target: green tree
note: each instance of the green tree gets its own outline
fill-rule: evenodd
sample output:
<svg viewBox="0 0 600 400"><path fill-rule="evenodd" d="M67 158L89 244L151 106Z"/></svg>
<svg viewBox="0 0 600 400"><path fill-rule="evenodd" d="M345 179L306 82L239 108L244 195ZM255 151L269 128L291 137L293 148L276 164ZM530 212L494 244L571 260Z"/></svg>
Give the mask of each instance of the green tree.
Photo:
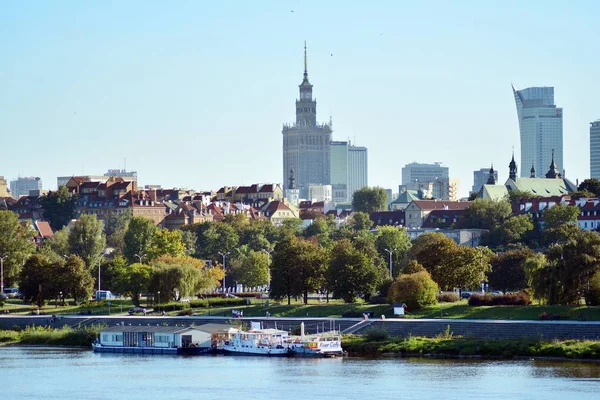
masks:
<svg viewBox="0 0 600 400"><path fill-rule="evenodd" d="M201 246L198 250L203 258L208 258L219 259L219 252L224 253L232 251L239 244L239 236L233 227L227 224L219 223L221 224L213 224L206 230L202 234Z"/></svg>
<svg viewBox="0 0 600 400"><path fill-rule="evenodd" d="M181 234L181 239L185 249L185 253L189 255L191 255L195 254L196 250L197 237L194 231L183 231L182 229Z"/></svg>
<svg viewBox="0 0 600 400"><path fill-rule="evenodd" d="M218 281L211 271L207 269L202 261L189 256L175 257L164 255L152 262L153 269L149 284L149 290L153 293L161 292L163 300L175 300L196 295L205 290L214 289L218 283Z"/></svg>
<svg viewBox="0 0 600 400"><path fill-rule="evenodd" d="M492 270L488 274L489 283L492 288L501 290L505 292L510 291L519 291L523 289L527 286L525 271L526 261L535 254L531 249L525 248L519 248L499 253L491 259Z"/></svg>
<svg viewBox="0 0 600 400"><path fill-rule="evenodd" d="M233 259L230 265L232 271L236 278L237 282L242 284L247 287L252 287L266 285L269 283L269 256L265 253L261 251L251 251L247 254Z"/></svg>
<svg viewBox="0 0 600 400"><path fill-rule="evenodd" d="M556 204L555 206L550 208L546 208L543 212L542 216L544 224L544 230L550 230L555 229L564 224L577 224L577 218L580 212L579 208L575 206Z"/></svg>
<svg viewBox="0 0 600 400"><path fill-rule="evenodd" d="M490 230L501 224L510 216L512 212L510 203L506 200L475 199L467 208L459 222L459 226L463 228L486 229Z"/></svg>
<svg viewBox="0 0 600 400"><path fill-rule="evenodd" d="M307 238L313 237L316 238L319 244L325 247L329 247L332 245L331 236L332 233L335 228L335 223L332 219L323 217L315 218L310 225L304 229L303 236Z"/></svg>
<svg viewBox="0 0 600 400"><path fill-rule="evenodd" d="M368 188L370 187L364 187L354 192L352 202L352 207L355 212L362 212L369 213L387 210L388 199L385 189L378 187Z"/></svg>
<svg viewBox="0 0 600 400"><path fill-rule="evenodd" d="M368 214L364 212L355 212L352 216L350 221L350 225L354 231L359 231L368 230L374 225Z"/></svg>
<svg viewBox="0 0 600 400"><path fill-rule="evenodd" d="M491 231L482 238L485 244L495 247L501 246L505 246L524 242L526 237L528 237L535 229L531 216L528 214L523 214L521 215L513 216L505 220L503 224L498 225Z"/></svg>
<svg viewBox="0 0 600 400"><path fill-rule="evenodd" d="M65 227L55 232L54 231L54 236L45 240L41 246L47 248L55 254L55 259L60 260L69 255L71 251L69 244L69 230Z"/></svg>
<svg viewBox="0 0 600 400"><path fill-rule="evenodd" d="M578 187L579 192L580 191L587 191L592 193L596 196L600 196L600 182L598 179L594 178L589 178L591 179L586 179L582 181Z"/></svg>
<svg viewBox="0 0 600 400"><path fill-rule="evenodd" d="M139 306L140 295L148 291L151 276L153 272L153 268L149 265L138 263L134 263L124 270L121 273L117 278L117 291L126 295L130 296L134 305Z"/></svg>
<svg viewBox="0 0 600 400"><path fill-rule="evenodd" d="M127 261L123 256L117 255L111 259L107 260L103 263L101 267L101 280L102 288L108 290L115 292L119 291L119 286L118 279L124 274L126 269L128 268ZM92 276L96 277L98 273L97 269L93 269Z"/></svg>
<svg viewBox="0 0 600 400"><path fill-rule="evenodd" d="M391 286L389 290L388 298L390 302L401 303L405 303L409 310L417 310L424 307L436 304L437 300L436 296L439 291L439 287L426 270L414 273L401 275Z"/></svg>
<svg viewBox="0 0 600 400"><path fill-rule="evenodd" d="M352 242L346 239L341 239L335 246L332 251L331 259L329 268L327 272L327 278L328 286L334 297L341 298L347 303L355 302L358 297L369 296L374 293L378 285L382 279L382 271L379 271L372 260L363 253L356 249Z"/></svg>
<svg viewBox="0 0 600 400"><path fill-rule="evenodd" d="M102 252L106 245L106 239L102 228L102 224L95 215L87 214L83 214L74 224L69 234L68 240L70 253L77 255L83 259L89 270L97 264Z"/></svg>
<svg viewBox="0 0 600 400"><path fill-rule="evenodd" d="M150 251L153 237L157 229L152 220L142 217L133 217L130 221L127 231L124 237L124 245L123 252L125 257L130 264L140 260L139 259L136 254L140 256L145 255Z"/></svg>
<svg viewBox="0 0 600 400"><path fill-rule="evenodd" d="M173 257L185 256L185 246L182 239L182 232L178 230L171 231L167 229L162 229L156 229L150 240L150 245L147 249L147 256L149 261L153 260L163 255L169 255Z"/></svg>
<svg viewBox="0 0 600 400"><path fill-rule="evenodd" d="M23 266L19 276L19 289L26 301L31 303L35 303L38 307L42 307L48 300L57 297L55 273L55 266L49 261L38 255L32 255Z"/></svg>
<svg viewBox="0 0 600 400"><path fill-rule="evenodd" d="M6 286L14 284L17 279L23 263L34 251L34 246L33 241L34 235L32 230L25 225L19 223L17 214L4 210L0 212L0 257L6 257L4 260L4 278Z"/></svg>
<svg viewBox="0 0 600 400"><path fill-rule="evenodd" d="M516 202L522 199L535 199L539 197L539 196L532 193L532 192L520 190L512 190L508 192L508 199L511 203Z"/></svg>
<svg viewBox="0 0 600 400"><path fill-rule="evenodd" d="M297 237L289 235L285 237L276 244L272 256L272 260L270 268L271 274L270 297L276 299L281 299L286 298L289 306L291 303L291 297L298 295L297 288L295 281L297 278L295 274L295 262L299 257L299 252L297 248Z"/></svg>
<svg viewBox="0 0 600 400"><path fill-rule="evenodd" d="M75 218L75 214L77 195L69 193L68 189L64 186L60 186L57 191L50 192L46 195L41 197L39 201L44 211L44 216L49 222L53 230L59 230L68 224L71 220Z"/></svg>
<svg viewBox="0 0 600 400"><path fill-rule="evenodd" d="M110 215L106 220L104 226L104 231L106 236L107 246L115 249L115 254L123 254L124 238L132 217L132 211L128 208L126 211L116 214Z"/></svg>
<svg viewBox="0 0 600 400"><path fill-rule="evenodd" d="M58 289L66 296L72 298L78 303L86 302L92 295L94 291L94 280L90 274L83 259L75 255L71 255L68 259L58 265L54 264L55 290Z"/></svg>
<svg viewBox="0 0 600 400"><path fill-rule="evenodd" d="M378 228L378 233L375 241L375 245L380 256L389 263L390 254L387 250L391 251L392 253L393 276L397 276L402 266L402 261L406 258L411 247L411 241L405 229L393 227L394 226L382 226Z"/></svg>

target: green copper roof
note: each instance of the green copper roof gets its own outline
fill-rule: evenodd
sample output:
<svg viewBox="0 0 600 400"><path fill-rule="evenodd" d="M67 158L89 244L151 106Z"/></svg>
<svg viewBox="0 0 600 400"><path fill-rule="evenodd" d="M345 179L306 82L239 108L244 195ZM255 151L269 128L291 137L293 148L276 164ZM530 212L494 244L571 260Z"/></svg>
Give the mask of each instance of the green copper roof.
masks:
<svg viewBox="0 0 600 400"><path fill-rule="evenodd" d="M511 185L511 190L517 189L518 190L530 192L538 196L558 196L570 193L577 190L576 186L571 182L566 179L538 178L518 178L516 182L511 181L507 181L507 185Z"/></svg>
<svg viewBox="0 0 600 400"><path fill-rule="evenodd" d="M407 204L415 200L420 200L420 198L417 190L406 190L406 191L400 194L397 199L392 202L392 204L402 204L406 203Z"/></svg>
<svg viewBox="0 0 600 400"><path fill-rule="evenodd" d="M504 185L491 185L485 184L479 192L477 198L483 199L500 200L508 197L508 188Z"/></svg>

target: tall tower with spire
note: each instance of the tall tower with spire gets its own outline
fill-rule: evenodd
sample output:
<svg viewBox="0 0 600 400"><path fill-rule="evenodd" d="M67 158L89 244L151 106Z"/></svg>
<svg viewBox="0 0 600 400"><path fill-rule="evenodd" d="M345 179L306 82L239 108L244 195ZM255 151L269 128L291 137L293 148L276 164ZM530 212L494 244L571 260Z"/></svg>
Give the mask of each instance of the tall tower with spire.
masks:
<svg viewBox="0 0 600 400"><path fill-rule="evenodd" d="M513 149L512 158L509 164L509 179L514 180L512 181L516 182L518 174L517 171L517 165L514 158L514 151Z"/></svg>
<svg viewBox="0 0 600 400"><path fill-rule="evenodd" d="M283 138L283 182L288 182L290 169L295 172L295 184L302 198L308 198L308 184L314 184L321 185L330 184L330 145L332 132L331 125L327 123L321 124L317 123L317 103L313 95L313 86L308 79L308 65L306 41L304 47L304 70L302 82L299 86L299 98L295 101L296 111L296 120L294 124L284 124L282 132Z"/></svg>

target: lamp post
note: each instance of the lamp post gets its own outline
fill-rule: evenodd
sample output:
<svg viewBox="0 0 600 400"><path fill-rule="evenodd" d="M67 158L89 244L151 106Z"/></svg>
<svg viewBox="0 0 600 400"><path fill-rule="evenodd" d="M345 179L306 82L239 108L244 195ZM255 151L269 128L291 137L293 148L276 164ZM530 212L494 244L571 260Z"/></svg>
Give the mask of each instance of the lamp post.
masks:
<svg viewBox="0 0 600 400"><path fill-rule="evenodd" d="M140 255L136 253L136 254L133 255L139 259L139 262L141 265L143 258L148 254L144 253Z"/></svg>
<svg viewBox="0 0 600 400"><path fill-rule="evenodd" d="M107 251L106 251L100 255L98 267L98 292L102 291L101 290L101 262L104 257L109 254L111 253Z"/></svg>
<svg viewBox="0 0 600 400"><path fill-rule="evenodd" d="M60 290L59 294L61 305L61 306L64 305L63 296L63 292L61 291Z"/></svg>
<svg viewBox="0 0 600 400"><path fill-rule="evenodd" d="M390 276L393 280L393 263L392 256L393 254L396 250L396 248L390 250L386 248L387 249L383 249L389 254L389 268Z"/></svg>
<svg viewBox="0 0 600 400"><path fill-rule="evenodd" d="M159 313L160 311L160 291L157 291L158 297Z"/></svg>
<svg viewBox="0 0 600 400"><path fill-rule="evenodd" d="M263 252L267 254L268 258L268 286L270 290L271 278L270 268L271 262L271 253L275 250L273 249L269 250L265 249L262 249Z"/></svg>
<svg viewBox="0 0 600 400"><path fill-rule="evenodd" d="M222 256L223 260L223 269L224 273L223 282L223 291L225 290L226 286L226 258L230 253L231 252L221 253L223 252L218 252L218 254Z"/></svg>
<svg viewBox="0 0 600 400"><path fill-rule="evenodd" d="M3 278L4 270L4 261L8 256L9 255L5 255L1 257L0 258L0 294L3 294L4 292L4 276Z"/></svg>

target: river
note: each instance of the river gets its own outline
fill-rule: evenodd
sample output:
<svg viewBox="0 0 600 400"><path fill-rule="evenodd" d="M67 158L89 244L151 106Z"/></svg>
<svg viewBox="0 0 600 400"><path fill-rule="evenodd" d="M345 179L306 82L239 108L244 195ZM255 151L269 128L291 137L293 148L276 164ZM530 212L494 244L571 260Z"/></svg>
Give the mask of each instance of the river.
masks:
<svg viewBox="0 0 600 400"><path fill-rule="evenodd" d="M0 397L8 399L197 399L318 399L322 398L352 400L357 399L522 399L594 399L600 391L600 364L590 363L530 361L495 361L408 359L370 359L349 357L342 359L299 359L223 356L199 356L193 357L96 354L88 350L45 348L8 347L0 349Z"/></svg>

